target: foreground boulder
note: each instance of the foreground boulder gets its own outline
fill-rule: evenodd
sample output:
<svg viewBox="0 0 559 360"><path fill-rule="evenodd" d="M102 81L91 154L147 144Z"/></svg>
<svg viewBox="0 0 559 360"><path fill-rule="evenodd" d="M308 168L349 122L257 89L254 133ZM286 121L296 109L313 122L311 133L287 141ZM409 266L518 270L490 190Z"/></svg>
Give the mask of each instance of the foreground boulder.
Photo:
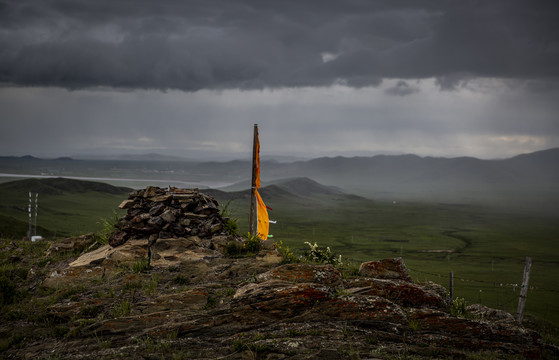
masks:
<svg viewBox="0 0 559 360"><path fill-rule="evenodd" d="M362 263L359 269L359 276L383 279L392 279L403 280L409 282L413 282L407 271L402 258L400 256L399 258L379 260L380 261L373 261Z"/></svg>

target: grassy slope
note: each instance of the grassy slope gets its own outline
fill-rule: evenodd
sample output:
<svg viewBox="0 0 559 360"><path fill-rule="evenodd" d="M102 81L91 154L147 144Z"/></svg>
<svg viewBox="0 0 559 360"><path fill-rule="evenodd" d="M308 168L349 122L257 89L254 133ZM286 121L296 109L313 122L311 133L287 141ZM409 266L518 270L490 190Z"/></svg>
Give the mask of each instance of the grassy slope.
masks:
<svg viewBox="0 0 559 360"><path fill-rule="evenodd" d="M10 216L0 215L0 238L18 239L22 237L27 233L29 229L29 225L27 221L18 220ZM37 234L41 234L43 236L54 236L54 233L42 227L37 226Z"/></svg>
<svg viewBox="0 0 559 360"><path fill-rule="evenodd" d="M39 193L39 208L37 224L39 228L47 229L47 233L56 236L78 235L99 230L102 226L101 222L103 218L110 218L121 201L127 198L127 194L130 189L113 187L105 184L64 179L29 179L0 184L0 214L13 223L20 223L17 227L16 238L25 236L27 229L27 225L22 228L21 223L28 223L28 215L29 191L35 191ZM4 234L8 235L12 234L6 230ZM38 235L43 235L38 231Z"/></svg>

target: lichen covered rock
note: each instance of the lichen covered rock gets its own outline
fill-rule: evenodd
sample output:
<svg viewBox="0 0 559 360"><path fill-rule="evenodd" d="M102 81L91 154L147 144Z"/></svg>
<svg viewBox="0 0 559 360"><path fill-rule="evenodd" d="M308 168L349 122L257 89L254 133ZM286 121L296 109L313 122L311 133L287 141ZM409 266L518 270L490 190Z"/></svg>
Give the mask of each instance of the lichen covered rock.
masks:
<svg viewBox="0 0 559 360"><path fill-rule="evenodd" d="M407 271L402 258L398 256L398 258L389 259L385 259L377 261L373 261L362 263L359 269L359 275L363 277L369 277L381 279L395 279L413 282Z"/></svg>
<svg viewBox="0 0 559 360"><path fill-rule="evenodd" d="M258 276L257 281L266 281L272 279L277 279L292 282L304 282L324 284L335 286L341 284L342 278L340 271L331 265L315 265L303 263L296 264L288 264L280 266Z"/></svg>
<svg viewBox="0 0 559 360"><path fill-rule="evenodd" d="M369 278L358 278L346 282L345 285L354 294L377 296L383 297L403 306L408 307L425 307L440 308L448 306L448 301L437 293L427 287L401 280L393 280Z"/></svg>

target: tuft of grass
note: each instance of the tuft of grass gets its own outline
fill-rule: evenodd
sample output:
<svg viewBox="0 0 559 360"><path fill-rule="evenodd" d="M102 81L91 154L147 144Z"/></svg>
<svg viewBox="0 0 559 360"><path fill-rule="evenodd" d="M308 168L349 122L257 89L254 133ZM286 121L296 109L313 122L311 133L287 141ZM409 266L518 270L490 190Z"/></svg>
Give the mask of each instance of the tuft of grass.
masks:
<svg viewBox="0 0 559 360"><path fill-rule="evenodd" d="M98 347L103 349L107 349L111 347L112 343L111 339L107 339L99 338L95 332L95 336Z"/></svg>
<svg viewBox="0 0 559 360"><path fill-rule="evenodd" d="M152 277L148 283L143 286L143 288L144 292L148 295L153 295L157 293L159 282L157 278L153 276Z"/></svg>
<svg viewBox="0 0 559 360"><path fill-rule="evenodd" d="M101 312L103 311L103 306L101 305L92 305L88 306L85 306L80 309L79 313L80 317L87 318L92 318L96 316Z"/></svg>
<svg viewBox="0 0 559 360"><path fill-rule="evenodd" d="M233 236L239 235L238 234L239 228L237 219L232 219L231 217L231 213L229 208L231 204L232 200L229 200L224 206L222 210L221 209L221 214L224 219L226 219L225 228L228 233Z"/></svg>
<svg viewBox="0 0 559 360"><path fill-rule="evenodd" d="M233 341L232 347L231 347L233 352L239 352L244 351L246 346L244 341L240 339L238 339Z"/></svg>
<svg viewBox="0 0 559 360"><path fill-rule="evenodd" d="M236 292L236 290L234 288L228 287L224 290L223 295L226 297L232 297Z"/></svg>
<svg viewBox="0 0 559 360"><path fill-rule="evenodd" d="M246 239L243 245L243 248L246 252L251 253L257 253L261 248L261 242L258 236L256 235L251 235L249 232L246 236Z"/></svg>
<svg viewBox="0 0 559 360"><path fill-rule="evenodd" d="M246 234L242 245L234 241L228 243L224 250L224 254L231 256L238 256L242 255L249 256L253 255L261 250L262 244L261 246L261 241L258 236L254 236L249 233Z"/></svg>
<svg viewBox="0 0 559 360"><path fill-rule="evenodd" d="M156 341L147 335L139 338L136 338L138 345L148 352L154 352L156 351L158 346L157 345Z"/></svg>
<svg viewBox="0 0 559 360"><path fill-rule="evenodd" d="M101 290L96 292L95 295L96 297L101 298L113 298L115 297L115 293L113 288L109 288L108 290L105 289L101 291Z"/></svg>
<svg viewBox="0 0 559 360"><path fill-rule="evenodd" d="M349 261L344 263L338 267L341 272L343 278L347 279L350 278L356 278L358 275L359 271L360 263L358 263L353 261Z"/></svg>
<svg viewBox="0 0 559 360"><path fill-rule="evenodd" d="M351 295L351 291L350 293L348 290L340 288L339 287L336 291L335 296L338 297L347 296Z"/></svg>
<svg viewBox="0 0 559 360"><path fill-rule="evenodd" d="M296 263L300 262L299 258L297 258L294 254L294 252L290 249L288 245L284 244L282 240L278 241L280 242L275 242L275 246L277 250L279 253L283 258L282 262L283 264Z"/></svg>
<svg viewBox="0 0 559 360"><path fill-rule="evenodd" d="M315 241L312 245L309 241L304 243L310 247L310 249L304 252L304 257L307 261L320 264L330 264L335 266L339 266L343 265L342 259L342 255L337 255L331 250L329 246L325 247L320 247Z"/></svg>
<svg viewBox="0 0 559 360"><path fill-rule="evenodd" d="M409 328L413 331L417 331L421 329L421 327L418 321L414 319L410 319L408 323Z"/></svg>
<svg viewBox="0 0 559 360"><path fill-rule="evenodd" d="M131 311L131 305L129 301L128 300L124 300L114 305L113 311L113 316L114 318L125 317L129 315Z"/></svg>
<svg viewBox="0 0 559 360"><path fill-rule="evenodd" d="M87 289L84 285L71 286L67 285L57 289L50 299L50 304L54 304L64 299L68 299L74 301L78 300L80 297Z"/></svg>
<svg viewBox="0 0 559 360"><path fill-rule="evenodd" d="M466 308L467 304L464 298L460 298L458 297L453 300L452 306L451 304L450 311L451 315L458 317L463 317L463 318L468 316L468 312Z"/></svg>
<svg viewBox="0 0 559 360"><path fill-rule="evenodd" d="M210 293L207 297L205 306L204 304L204 309L209 309L213 308L217 306L219 302L219 298L211 294Z"/></svg>
<svg viewBox="0 0 559 360"><path fill-rule="evenodd" d="M119 221L119 215L114 209L111 216L106 218L101 218L97 225L102 229L94 233L94 239L96 242L98 247L102 245L107 245L111 236L119 229L117 228Z"/></svg>
<svg viewBox="0 0 559 360"><path fill-rule="evenodd" d="M131 264L131 268L132 272L137 273L141 273L145 271L149 268L149 260L147 259L137 259Z"/></svg>
<svg viewBox="0 0 559 360"><path fill-rule="evenodd" d="M179 331L180 330L176 329L166 334L166 339L169 340L173 340L178 338Z"/></svg>
<svg viewBox="0 0 559 360"><path fill-rule="evenodd" d="M173 283L180 285L186 285L190 284L190 279L180 274L178 274L172 279Z"/></svg>
<svg viewBox="0 0 559 360"><path fill-rule="evenodd" d="M138 281L129 281L125 282L123 286L123 290L130 290L134 291L142 287L142 281L140 280L136 280Z"/></svg>
<svg viewBox="0 0 559 360"><path fill-rule="evenodd" d="M225 228L227 232L228 233L233 236L237 236L238 234L239 229L238 224L235 220L231 219L227 219L226 223L225 224Z"/></svg>
<svg viewBox="0 0 559 360"><path fill-rule="evenodd" d="M243 247L234 242L230 242L225 246L224 250L224 254L226 255L233 256L241 255L243 252Z"/></svg>

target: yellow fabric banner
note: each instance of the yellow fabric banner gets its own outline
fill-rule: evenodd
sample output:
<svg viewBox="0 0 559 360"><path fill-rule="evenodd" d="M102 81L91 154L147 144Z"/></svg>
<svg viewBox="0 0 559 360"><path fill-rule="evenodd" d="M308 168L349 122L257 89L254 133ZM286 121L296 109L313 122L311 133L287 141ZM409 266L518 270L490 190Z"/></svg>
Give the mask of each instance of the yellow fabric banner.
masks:
<svg viewBox="0 0 559 360"><path fill-rule="evenodd" d="M268 238L269 230L269 219L267 209L258 191L255 189L257 200L257 234L260 239L265 240Z"/></svg>

